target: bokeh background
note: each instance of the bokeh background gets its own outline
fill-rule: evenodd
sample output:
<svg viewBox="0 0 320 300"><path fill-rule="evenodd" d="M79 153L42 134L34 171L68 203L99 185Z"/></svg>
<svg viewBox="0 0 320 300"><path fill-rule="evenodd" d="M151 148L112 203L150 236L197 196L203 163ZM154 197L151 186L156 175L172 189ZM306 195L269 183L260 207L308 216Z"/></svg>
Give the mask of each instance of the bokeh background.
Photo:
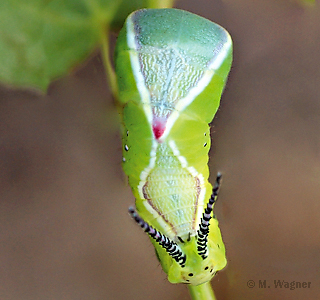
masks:
<svg viewBox="0 0 320 300"><path fill-rule="evenodd" d="M218 299L318 299L320 291L320 74L320 14L319 3L313 6L303 6L292 0L181 0L176 2L176 7L188 10L221 24L229 31L234 41L234 63L220 108L212 125L213 146L210 152L211 183L218 169L224 174L222 187L215 211L219 221L227 251L228 266L211 281ZM121 169L121 141L119 131L119 119L108 87L99 53L95 53L86 63L66 77L53 82L46 97L29 91L19 91L4 87L0 89L0 300L56 300L189 299L186 286L168 283L148 239L127 215L127 208L135 202ZM291 289L274 287L273 280L311 282L310 288ZM259 289L259 281L266 281L268 287ZM252 289L246 285L252 279L256 284Z"/></svg>

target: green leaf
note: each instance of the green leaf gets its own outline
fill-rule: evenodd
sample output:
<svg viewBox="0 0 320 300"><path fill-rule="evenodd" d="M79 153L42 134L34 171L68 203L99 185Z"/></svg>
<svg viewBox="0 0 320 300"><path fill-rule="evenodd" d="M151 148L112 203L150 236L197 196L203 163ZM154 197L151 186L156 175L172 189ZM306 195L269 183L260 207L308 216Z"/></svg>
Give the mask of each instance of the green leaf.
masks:
<svg viewBox="0 0 320 300"><path fill-rule="evenodd" d="M90 53L100 44L101 36L108 33L108 29L116 29L121 26L128 14L132 11L149 5L147 0L0 0L0 80L7 84L22 87L34 87L45 91L51 81L67 73L80 62L87 58Z"/></svg>

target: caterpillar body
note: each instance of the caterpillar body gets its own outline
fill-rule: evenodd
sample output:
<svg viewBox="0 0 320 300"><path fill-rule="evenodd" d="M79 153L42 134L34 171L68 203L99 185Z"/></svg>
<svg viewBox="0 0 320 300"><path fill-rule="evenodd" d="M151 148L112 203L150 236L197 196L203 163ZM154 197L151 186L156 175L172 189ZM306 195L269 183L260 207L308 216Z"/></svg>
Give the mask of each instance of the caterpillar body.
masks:
<svg viewBox="0 0 320 300"><path fill-rule="evenodd" d="M218 25L194 14L179 9L144 9L132 13L127 19L117 41L115 55L115 62L119 93L119 104L122 113L123 127L123 167L136 200L136 210L132 208L129 211L132 216L148 234L156 250L157 256L170 282L198 285L208 281L214 276L215 272L222 269L226 264L225 250L217 220L211 217L219 186L220 174L214 187L209 183L208 154L210 147L210 130L209 126L218 108L222 92L231 66L232 56L232 41L227 31Z"/></svg>

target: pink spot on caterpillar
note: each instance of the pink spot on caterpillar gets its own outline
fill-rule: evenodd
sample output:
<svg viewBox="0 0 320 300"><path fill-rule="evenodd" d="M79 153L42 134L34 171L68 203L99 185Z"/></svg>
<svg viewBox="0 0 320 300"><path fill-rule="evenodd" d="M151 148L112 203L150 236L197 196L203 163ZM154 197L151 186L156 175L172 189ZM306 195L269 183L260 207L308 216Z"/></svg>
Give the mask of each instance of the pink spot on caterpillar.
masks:
<svg viewBox="0 0 320 300"><path fill-rule="evenodd" d="M156 116L154 116L153 121L152 127L153 133L156 139L158 140L163 134L166 128L166 123L167 119L165 118L160 118Z"/></svg>

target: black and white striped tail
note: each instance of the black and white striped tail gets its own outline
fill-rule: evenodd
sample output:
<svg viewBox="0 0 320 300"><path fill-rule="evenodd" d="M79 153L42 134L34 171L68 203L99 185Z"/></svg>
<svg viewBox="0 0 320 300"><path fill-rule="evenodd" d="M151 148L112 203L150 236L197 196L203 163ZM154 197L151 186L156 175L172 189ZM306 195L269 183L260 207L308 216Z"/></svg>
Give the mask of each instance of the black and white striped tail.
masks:
<svg viewBox="0 0 320 300"><path fill-rule="evenodd" d="M198 232L197 245L198 254L204 259L208 258L207 257L207 250L209 227L209 222L211 218L211 214L213 210L213 206L216 201L220 186L220 183L222 175L220 172L218 172L216 180L211 197L203 214Z"/></svg>
<svg viewBox="0 0 320 300"><path fill-rule="evenodd" d="M151 237L161 246L162 246L173 259L183 267L185 266L186 259L186 255L182 252L179 246L173 241L172 241L166 236L162 234L151 226L141 218L135 210L134 208L130 207L129 209L129 213L133 219L137 222L144 231Z"/></svg>

